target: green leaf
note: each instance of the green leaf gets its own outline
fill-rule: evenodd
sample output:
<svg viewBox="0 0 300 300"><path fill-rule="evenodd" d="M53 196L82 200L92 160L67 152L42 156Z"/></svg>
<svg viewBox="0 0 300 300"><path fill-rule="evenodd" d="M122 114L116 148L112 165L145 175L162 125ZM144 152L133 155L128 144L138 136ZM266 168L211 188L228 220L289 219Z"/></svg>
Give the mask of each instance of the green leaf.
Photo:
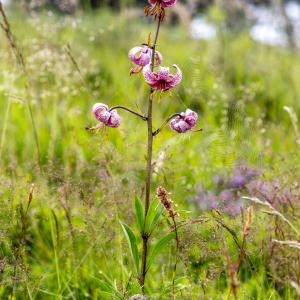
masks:
<svg viewBox="0 0 300 300"><path fill-rule="evenodd" d="M99 283L99 286L101 290L101 291L98 292L101 293L103 297L106 296L111 298L104 298L107 299L122 299L124 298L123 294L118 291L118 290L113 284L108 277L105 276L105 279L101 279L94 276L90 276L93 278Z"/></svg>
<svg viewBox="0 0 300 300"><path fill-rule="evenodd" d="M175 232L173 232L168 234L158 241L154 247L153 248L149 256L147 264L147 268L148 270L154 260L157 256L157 255L161 253L163 249L167 244L170 240L174 239L176 235Z"/></svg>
<svg viewBox="0 0 300 300"><path fill-rule="evenodd" d="M144 228L144 222L145 224L144 217L144 211L142 203L139 197L136 196L135 199L135 203L134 201L135 207L135 213L137 221L137 222L140 232L143 232Z"/></svg>
<svg viewBox="0 0 300 300"><path fill-rule="evenodd" d="M131 253L136 269L137 273L139 272L139 258L137 245L136 240L136 238L133 232L129 226L123 223L120 223L121 225L130 247Z"/></svg>
<svg viewBox="0 0 300 300"><path fill-rule="evenodd" d="M149 208L146 218L145 227L145 232L149 234L151 234L157 223L163 211L163 209L162 205L155 200L153 200L150 205Z"/></svg>

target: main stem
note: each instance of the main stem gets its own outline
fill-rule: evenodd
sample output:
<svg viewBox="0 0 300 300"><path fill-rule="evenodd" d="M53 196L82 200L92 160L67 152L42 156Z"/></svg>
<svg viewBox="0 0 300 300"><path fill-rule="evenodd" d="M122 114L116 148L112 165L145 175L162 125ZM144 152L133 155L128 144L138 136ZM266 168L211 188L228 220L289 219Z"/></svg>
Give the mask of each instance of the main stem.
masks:
<svg viewBox="0 0 300 300"><path fill-rule="evenodd" d="M149 207L150 201L151 189L152 167L153 140L153 134L152 129L153 131L152 121L153 99L153 93L154 91L151 87L150 89L148 100L147 121L148 134L147 157L146 175L146 179L145 186L146 184L145 207L144 216L146 220L146 218ZM140 285L142 290L144 294L144 289L146 273L146 269L148 248L148 242L149 236L144 232L142 232L143 245L142 254L142 262L140 278ZM155 51L161 23L162 19L160 14L158 20L156 32L154 40L152 47L151 69L153 72L155 61Z"/></svg>

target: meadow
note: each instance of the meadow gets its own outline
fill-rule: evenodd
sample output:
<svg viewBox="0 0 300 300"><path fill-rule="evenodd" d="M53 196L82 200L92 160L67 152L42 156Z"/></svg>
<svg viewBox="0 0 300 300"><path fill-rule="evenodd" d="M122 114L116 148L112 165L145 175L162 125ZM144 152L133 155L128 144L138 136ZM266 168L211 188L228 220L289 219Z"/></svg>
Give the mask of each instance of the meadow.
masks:
<svg viewBox="0 0 300 300"><path fill-rule="evenodd" d="M154 24L148 19L102 9L94 13L79 13L75 16L63 16L47 11L32 16L18 10L6 12L16 43L15 49L2 29L0 39L0 202L0 299L127 299L142 292L135 273L129 248L120 223L124 222L138 233L134 212L134 199L145 195L144 181L146 176L147 126L138 119L122 112L122 123L119 129L106 128L98 132L85 130L97 123L91 111L95 102L104 102L110 106L125 105L142 114L146 113L148 86L140 80L142 75L130 76L131 63L128 58L129 49L147 40L149 31L154 34ZM164 186L176 205L178 232L180 242L175 282L172 273L177 244L172 239L159 254L147 274L145 292L148 299L298 299L300 295L300 224L299 186L300 136L297 117L300 112L300 57L297 51L256 44L243 30L236 32L222 31L211 41L192 40L186 27L166 22L161 29L157 47L165 56L164 65L178 64L183 71L183 80L177 88L157 95L153 107L155 129L173 112L180 112L189 107L199 114L197 127L203 131L179 135L166 128L154 138L152 200L157 186ZM173 229L166 213L154 233L154 240ZM233 182L238 175L244 175L245 182Z"/></svg>

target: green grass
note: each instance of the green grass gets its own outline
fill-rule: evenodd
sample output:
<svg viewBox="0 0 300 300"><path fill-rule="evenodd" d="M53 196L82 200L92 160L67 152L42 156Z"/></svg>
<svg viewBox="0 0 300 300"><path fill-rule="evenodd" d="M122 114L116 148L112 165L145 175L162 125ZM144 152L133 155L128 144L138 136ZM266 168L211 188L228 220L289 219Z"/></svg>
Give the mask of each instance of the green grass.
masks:
<svg viewBox="0 0 300 300"><path fill-rule="evenodd" d="M143 19L127 19L106 11L91 15L79 15L75 18L42 14L30 19L14 11L10 17L11 26L26 61L27 75L23 73L2 33L0 44L0 154L1 210L0 255L5 266L0 274L0 296L4 299L35 299L111 299L110 291L115 288L125 297L141 292L132 272L134 268L119 220L131 225L135 230L132 206L134 196L142 194L146 160L146 126L141 120L122 112L123 123L119 129L107 129L99 135L89 132L84 128L96 124L90 110L94 102L103 102L109 105L125 105L145 113L146 107L147 87L140 76L128 76L132 66L127 57L130 48L146 41L149 32L154 26ZM182 218L210 217L208 222L185 227L180 233L182 248L177 275L178 299L224 299L228 293L227 261L224 249L226 243L231 259L237 258L238 250L230 234L214 221L211 213L198 211L188 201L200 183L209 188L213 186L213 176L218 173L229 173L237 162L245 161L262 169L267 179L285 177L291 185L299 176L299 147L290 117L282 106L290 106L299 116L300 110L300 56L285 49L276 49L256 44L244 33L223 36L209 42L191 40L186 28L178 26L163 26L157 49L164 55L164 65L178 64L183 69L183 83L173 91L158 95L154 104L154 123L157 128L170 114L191 108L199 113L199 125L204 132L180 136L166 129L154 140L154 161L163 152L166 158L154 179L153 188L161 184L171 192ZM242 264L239 280L239 299L296 299L296 293L289 283L293 275L285 260L291 254L287 249L278 250L274 262L283 263L281 279L273 264L269 238L274 236L275 218L256 210L254 222L247 248L249 262ZM148 275L146 293L153 299L171 299L173 245L160 256ZM23 237L20 207L25 206L32 182L36 188L26 221L26 231ZM233 219L223 214L223 221L241 237L242 227L240 217ZM27 102L31 103L40 152L39 158ZM80 70L79 74L66 51L68 44ZM280 224L288 237L296 239L284 224ZM299 251L293 249L294 261L299 261ZM297 221L297 213L285 212ZM162 224L162 232L168 232L168 224Z"/></svg>

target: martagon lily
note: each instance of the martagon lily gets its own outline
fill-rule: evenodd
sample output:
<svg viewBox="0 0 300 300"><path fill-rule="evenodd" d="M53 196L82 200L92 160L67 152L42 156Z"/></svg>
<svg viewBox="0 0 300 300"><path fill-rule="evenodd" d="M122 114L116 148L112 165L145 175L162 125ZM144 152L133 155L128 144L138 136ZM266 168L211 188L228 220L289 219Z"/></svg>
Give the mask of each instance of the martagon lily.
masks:
<svg viewBox="0 0 300 300"><path fill-rule="evenodd" d="M175 64L173 64L173 68L176 70L176 74L172 74L169 67L159 67L158 71L156 72L151 70L151 63L144 67L143 72L144 78L146 83L148 83L152 88L157 90L166 91L176 86L181 82L182 78L182 73L179 67Z"/></svg>
<svg viewBox="0 0 300 300"><path fill-rule="evenodd" d="M143 68L144 66L148 65L151 61L152 53L153 51L149 46L145 45L142 47L138 46L133 48L129 51L128 56L132 62L136 64L137 65L136 67L131 69L130 74L136 74L140 72ZM155 51L155 65L160 65L162 62L162 56L160 52L159 51Z"/></svg>
<svg viewBox="0 0 300 300"><path fill-rule="evenodd" d="M169 125L171 129L179 133L184 133L193 128L196 124L198 117L197 113L189 109L185 110L187 111L181 113L170 120Z"/></svg>
<svg viewBox="0 0 300 300"><path fill-rule="evenodd" d="M100 121L100 124L96 127L100 128L104 126L102 125L105 125L109 127L115 128L119 127L121 122L121 118L118 114L116 110L114 109L110 111L108 106L105 104L101 103L97 103L93 106L92 110L96 119Z"/></svg>

